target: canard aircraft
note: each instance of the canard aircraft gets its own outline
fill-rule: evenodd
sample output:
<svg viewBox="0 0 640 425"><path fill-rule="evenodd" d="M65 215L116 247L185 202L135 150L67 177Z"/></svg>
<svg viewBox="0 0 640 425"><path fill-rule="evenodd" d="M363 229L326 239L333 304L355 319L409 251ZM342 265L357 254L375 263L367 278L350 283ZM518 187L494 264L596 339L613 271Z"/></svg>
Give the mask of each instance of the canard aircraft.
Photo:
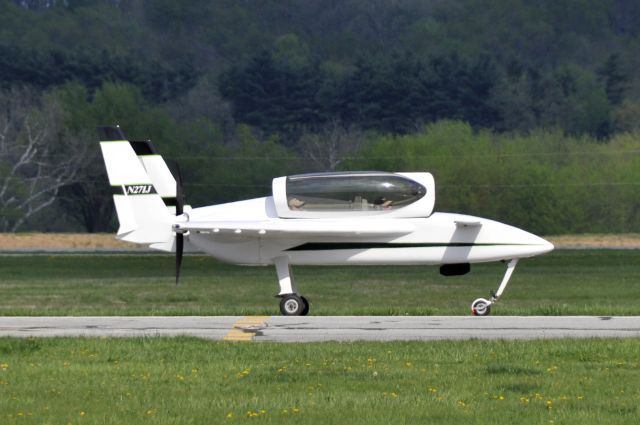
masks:
<svg viewBox="0 0 640 425"><path fill-rule="evenodd" d="M339 172L293 175L272 179L272 196L196 208L184 205L180 179L176 180L150 141L128 141L118 126L100 127L102 152L119 222L118 239L139 244L146 244L154 249L176 253L176 284L178 280L184 252L203 252L225 262L246 265L275 265L279 284L280 311L284 315L307 315L310 303L299 291L293 278L292 265L437 265L444 276L463 275L469 272L471 263L498 261L506 262L506 271L498 288L489 299L477 298L471 305L472 314L480 316L488 315L505 290L519 259L550 252L555 247L546 240L510 225L483 218L459 214L434 212L435 186L433 175L426 172Z"/></svg>

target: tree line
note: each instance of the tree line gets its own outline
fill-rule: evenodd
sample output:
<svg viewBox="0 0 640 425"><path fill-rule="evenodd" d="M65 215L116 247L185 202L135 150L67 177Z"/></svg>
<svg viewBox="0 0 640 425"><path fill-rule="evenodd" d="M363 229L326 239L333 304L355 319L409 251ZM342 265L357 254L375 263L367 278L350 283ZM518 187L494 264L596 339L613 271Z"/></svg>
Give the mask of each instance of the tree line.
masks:
<svg viewBox="0 0 640 425"><path fill-rule="evenodd" d="M130 84L106 83L89 97L84 86L76 83L60 87L39 98L32 92L3 93L0 144L0 217L3 232L24 229L57 230L112 231L115 225L111 195L94 132L96 125L118 121L131 139L151 138L172 167L174 162L180 163L188 202L195 206L270 195L272 177L296 173L332 170L431 171L436 178L437 210L461 212L494 218L544 234L598 232L634 232L640 225L640 209L637 202L640 191L640 132L622 133L604 142L591 136L570 136L559 130L537 130L524 134L498 132L486 129L474 129L471 124L458 120L439 120L407 134L390 134L344 127L338 122L329 123L315 132L304 132L296 146L283 145L277 138L265 139L249 125L237 125L234 144L224 143L224 133L208 120L197 119L181 125L162 108L146 102L140 89Z"/></svg>
<svg viewBox="0 0 640 425"><path fill-rule="evenodd" d="M165 156L180 163L190 204L201 205L269 194L271 177L293 173L334 170L377 169L392 171L432 171L436 178L439 210L459 211L497 218L542 233L630 231L637 227L635 170L640 130L640 77L635 49L640 39L640 6L632 0L581 0L478 2L472 0L387 2L282 0L273 2L136 0L0 0L0 224L2 231L41 230L112 231L116 224L94 129L99 125L119 123L132 139L151 138Z"/></svg>

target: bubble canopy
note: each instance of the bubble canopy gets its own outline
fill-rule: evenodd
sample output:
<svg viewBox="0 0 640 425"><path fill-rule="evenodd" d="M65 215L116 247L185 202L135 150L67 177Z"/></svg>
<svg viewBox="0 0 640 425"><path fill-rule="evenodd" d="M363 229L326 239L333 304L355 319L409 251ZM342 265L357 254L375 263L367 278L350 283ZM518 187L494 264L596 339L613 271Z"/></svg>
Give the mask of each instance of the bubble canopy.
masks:
<svg viewBox="0 0 640 425"><path fill-rule="evenodd" d="M274 179L274 197L280 217L294 217L336 215L367 215L393 212L404 209L415 203L424 204L423 200L433 186L433 179L429 173L406 173L400 174L384 172L349 172L345 173L323 173L296 175ZM421 208L420 216L429 215L433 206L427 209Z"/></svg>

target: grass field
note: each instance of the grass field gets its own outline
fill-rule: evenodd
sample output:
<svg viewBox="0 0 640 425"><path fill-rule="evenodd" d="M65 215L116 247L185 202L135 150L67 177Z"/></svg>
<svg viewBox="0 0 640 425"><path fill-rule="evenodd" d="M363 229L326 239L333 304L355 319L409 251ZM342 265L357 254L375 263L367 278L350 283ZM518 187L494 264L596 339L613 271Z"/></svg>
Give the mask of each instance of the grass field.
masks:
<svg viewBox="0 0 640 425"><path fill-rule="evenodd" d="M243 267L224 264L203 256L189 256L185 258L182 284L177 287L173 284L174 260L171 256L125 254L121 255L37 255L0 256L0 315L208 315L279 314L275 295L278 289L274 267ZM471 301L478 297L488 297L490 289L497 289L505 268L498 263L473 265L470 275L459 277L441 277L437 267L295 267L294 271L300 290L311 301L311 315L467 315ZM505 294L491 313L501 315L640 315L640 250L564 250L520 262Z"/></svg>
<svg viewBox="0 0 640 425"><path fill-rule="evenodd" d="M0 424L199 424L248 423L283 424L498 424L637 424L640 400L640 369L637 340L564 340L517 342L493 341L385 343L332 343L310 344L228 343L185 338L107 339L0 339Z"/></svg>
<svg viewBox="0 0 640 425"><path fill-rule="evenodd" d="M189 338L86 339L82 338L20 339L0 338L0 424L223 424L227 423L304 424L483 424L506 423L531 424L634 424L640 414L640 343L637 339L518 341L467 341L291 344L214 342ZM203 256L186 257L183 285L173 286L173 257L160 255L0 255L0 315L278 314L274 269L230 266ZM444 279L435 267L295 267L299 288L312 302L312 314L468 314L468 303L497 286L505 269L499 263L474 266L471 275ZM521 262L501 303L493 310L494 314L557 314L640 315L640 251L629 250L563 251Z"/></svg>

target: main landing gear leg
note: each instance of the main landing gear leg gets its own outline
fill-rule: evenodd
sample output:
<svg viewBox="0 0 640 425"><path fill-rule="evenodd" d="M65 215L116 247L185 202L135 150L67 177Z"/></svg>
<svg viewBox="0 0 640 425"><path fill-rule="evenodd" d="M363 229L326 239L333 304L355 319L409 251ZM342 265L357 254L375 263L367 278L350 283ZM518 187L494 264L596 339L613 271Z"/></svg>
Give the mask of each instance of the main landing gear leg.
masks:
<svg viewBox="0 0 640 425"><path fill-rule="evenodd" d="M275 266L279 281L280 291L277 297L281 297L280 306L281 314L285 316L304 316L308 314L309 310L309 304L306 298L300 295L295 284L292 271L288 257L282 256L274 259Z"/></svg>
<svg viewBox="0 0 640 425"><path fill-rule="evenodd" d="M498 301L505 289L514 271L518 261L518 259L513 259L507 262L507 269L497 292L493 293L490 300L487 300L483 298L478 298L472 303L471 307L473 315L478 316L486 316L490 314L491 306Z"/></svg>

